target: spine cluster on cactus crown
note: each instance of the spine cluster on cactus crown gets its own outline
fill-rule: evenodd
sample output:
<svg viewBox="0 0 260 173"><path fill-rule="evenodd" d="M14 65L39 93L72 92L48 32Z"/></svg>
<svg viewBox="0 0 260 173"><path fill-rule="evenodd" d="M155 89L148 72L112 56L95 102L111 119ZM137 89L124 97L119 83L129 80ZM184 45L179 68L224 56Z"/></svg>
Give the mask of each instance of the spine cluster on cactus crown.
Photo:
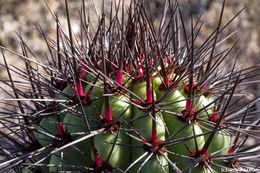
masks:
<svg viewBox="0 0 260 173"><path fill-rule="evenodd" d="M12 111L2 108L0 121L3 126L0 131L7 145L1 143L1 152L7 159L0 163L0 167L4 171L11 169L17 172L47 172L68 171L91 172L216 172L238 170L257 170L260 153L258 144L247 146L242 145L249 139L253 138L259 141L254 129L259 127L259 118L252 108L259 98L240 106L235 105L240 98L238 87L243 85L245 81L257 75L258 67L252 67L238 71L236 64L232 65L231 53L235 46L219 50L223 41L229 37L221 39L221 33L235 17L225 24L221 21L225 5L224 1L216 29L211 34L202 44L198 45L196 40L201 30L200 19L191 19L191 26L186 26L177 2L167 1L161 22L155 26L155 22L149 16L143 2L133 1L126 7L123 2L116 4L111 4L110 16L106 17L103 5L96 30L92 28L86 13L85 4L83 0L80 16L81 26L81 37L76 37L71 30L68 1L65 0L68 25L68 35L64 31L57 16L50 10L57 25L57 36L54 40L39 29L38 30L46 41L48 49L47 64L42 63L38 57L35 61L30 57L35 55L20 36L22 53L14 52L1 46L5 66L10 80L4 83L12 88L13 93L8 95L17 103ZM15 68L11 68L6 62L4 51L8 51L20 57L24 62L26 67L25 71ZM24 81L18 82L12 79L11 72L16 72ZM24 91L20 83L29 85L29 89ZM231 56L230 65L222 63ZM255 117L256 121L249 121Z"/></svg>

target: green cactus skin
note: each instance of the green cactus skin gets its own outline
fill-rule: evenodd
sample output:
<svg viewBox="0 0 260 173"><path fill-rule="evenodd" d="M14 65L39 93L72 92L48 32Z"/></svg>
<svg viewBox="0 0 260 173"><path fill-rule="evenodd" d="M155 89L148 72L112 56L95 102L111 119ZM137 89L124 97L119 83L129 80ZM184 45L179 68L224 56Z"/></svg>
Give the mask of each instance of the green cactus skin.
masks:
<svg viewBox="0 0 260 173"><path fill-rule="evenodd" d="M176 91L166 97L163 102L168 103L175 102L177 102L169 105L166 105L167 111L174 112L172 113L177 113L185 108L186 104L185 98L177 89ZM168 129L169 134L173 134L175 133L187 124L188 123L181 120L175 115L173 115L169 113L163 112L163 117L165 122ZM173 153L182 154L180 155L190 156L190 152L185 148L185 144L191 151L196 151L195 143L194 139L191 139L179 144L175 144L166 148ZM194 131L197 136L203 132L197 124L188 124L182 131L171 138L170 140L179 139L185 137L192 136L194 135L193 130L193 125L194 127ZM176 155L168 154L169 159L173 162L185 161L187 159ZM204 140L204 136L201 136L196 138L196 139L199 151L203 146L205 142ZM167 93L167 90L161 89L157 86L158 90L156 92L158 97L160 98ZM183 169L189 165L190 164L181 164L177 166L181 169ZM161 80L157 76L156 80L156 82L159 87L162 83ZM170 172L173 172L172 168L170 166ZM168 133L166 133L166 137L168 137Z"/></svg>
<svg viewBox="0 0 260 173"><path fill-rule="evenodd" d="M152 131L152 119L148 116L149 117L142 118L138 120L136 120L133 124L133 128L140 130L139 133L146 139L151 139L152 135L151 133ZM152 156L152 159L148 162L145 165L141 170L141 172L145 172L149 170L151 171L158 172L163 172L163 171L160 164L155 157L156 156ZM157 138L161 140L165 140L165 130L162 119L161 120L162 115L156 115L157 127ZM146 152L143 148L132 148L132 162L136 160L138 158L143 154ZM137 109L135 110L134 108L134 114L136 117L140 117L145 115L148 113ZM168 170L168 162L161 156L159 156L159 159L165 170ZM137 141L133 139L131 144L135 146L140 146L140 142ZM136 172L141 164L136 164L131 170L134 172ZM145 158L141 160L142 161L146 160L145 159ZM165 155L167 155L166 152Z"/></svg>
<svg viewBox="0 0 260 173"><path fill-rule="evenodd" d="M77 115L77 113L76 112L74 113L67 113L64 119L63 123L65 128L69 133L86 132L87 130L87 129L84 117L81 115ZM90 115L88 113L89 107L84 107L84 112L85 110L86 115ZM74 108L75 111L81 112L81 107L76 107L78 108Z"/></svg>
<svg viewBox="0 0 260 173"><path fill-rule="evenodd" d="M72 165L89 167L90 163L90 155L85 155L85 153L80 152L75 148L70 147L68 148L67 148L62 151L55 153L57 155L52 155L50 159L49 164L62 165ZM58 168L56 167L49 167L49 172L63 171L86 171L86 169L63 167ZM74 146L79 148L85 143L80 143ZM61 157L63 153L63 160Z"/></svg>
<svg viewBox="0 0 260 173"><path fill-rule="evenodd" d="M101 134L94 137L94 143L99 154L101 160L103 161L107 161L108 156L109 157L108 164L114 167L122 166L121 169L126 169L126 166L129 164L130 160L130 152L128 147L126 147L118 145L119 144L129 144L129 138L124 132L120 132L117 130L113 131L108 131L104 134ZM109 103L111 110L111 115L114 120L118 118L121 114L123 118L127 120L130 118L131 114L131 109L129 108L129 104L126 102L128 101L126 97L122 95L117 95L113 97L109 97ZM104 115L105 109L105 104L103 104L101 112L101 115ZM110 152L113 148L113 151L110 157L109 156ZM117 172L119 171L113 170L113 172ZM119 133L117 137L117 135L118 131ZM113 143L115 143L114 147Z"/></svg>
<svg viewBox="0 0 260 173"><path fill-rule="evenodd" d="M70 99L67 97L71 97L73 96L73 92L71 86L69 85L67 86L66 86L64 90L60 93L56 94L55 97L57 100L66 100ZM68 111L64 111L66 112L62 112L59 116L61 120L62 122L65 117ZM61 107L61 110L59 111L63 111L65 109L62 105ZM68 104L67 106L69 106Z"/></svg>
<svg viewBox="0 0 260 173"><path fill-rule="evenodd" d="M55 136L58 132L57 127L57 120L56 116L52 115L45 117L40 121L39 126L37 126L37 129L47 133L49 133ZM53 139L43 134L36 132L34 132L35 137L38 139L41 146L46 146L51 144L53 140ZM68 85L62 92L63 93L67 95L67 96L60 94L57 94L55 95L56 99L61 100L65 100L69 99L66 97L69 96L73 96L72 88ZM62 121L66 115L67 113L68 112L64 112L60 114L59 117L61 120ZM64 109L63 107L62 110ZM49 104L48 102L47 104Z"/></svg>
<svg viewBox="0 0 260 173"><path fill-rule="evenodd" d="M94 143L102 161L106 161L109 155L111 150L112 150L113 144L116 140L116 145L114 145L113 151L108 161L108 162L112 167L116 167L120 166L120 169L124 170L125 169L126 169L129 164L130 160L130 150L128 147L117 145L120 144L128 144L129 142L129 138L126 134L119 132L118 137L116 134L119 131L114 131L112 134L112 132L105 134L101 134L94 137ZM113 173L115 172L119 172L120 171L114 170L113 169Z"/></svg>
<svg viewBox="0 0 260 173"><path fill-rule="evenodd" d="M217 152L216 155L224 155L228 153L229 149L230 148L228 148L231 142L231 138L227 131L223 130L219 131L218 131L215 135L213 139L209 148L209 153L213 153L217 151L219 151L221 152ZM205 136L205 142L208 139L209 135L205 135L204 138ZM227 148L225 150L221 151L219 150L225 149L223 148Z"/></svg>
<svg viewBox="0 0 260 173"><path fill-rule="evenodd" d="M212 102L213 102L213 98L212 97L208 97L201 95L197 105L196 106L196 110L201 110L203 108L207 106ZM214 104L212 104L208 107L207 108L207 109L202 111L201 113L200 111L199 118L203 119L207 119L208 118L207 114L208 115L213 113L213 110Z"/></svg>
<svg viewBox="0 0 260 173"><path fill-rule="evenodd" d="M57 123L56 117L54 116L47 116L49 117L44 117L41 121L39 125L38 127L37 125L37 129L41 131L46 132L48 134L54 135L54 136L58 134ZM53 140L51 137L47 136L44 134L36 132L34 132L35 137L37 138L42 147L43 146L47 146L51 144Z"/></svg>
<svg viewBox="0 0 260 173"><path fill-rule="evenodd" d="M122 115L122 118L125 120L129 120L131 118L132 114L132 112L130 104L129 103L128 104L129 100L126 96L117 94L117 95L110 97L109 98L109 103L111 111L111 115L113 119L117 119L118 118ZM103 106L103 110L106 109ZM104 111L103 111L103 115L104 115Z"/></svg>
<svg viewBox="0 0 260 173"><path fill-rule="evenodd" d="M102 161L106 161L109 156L110 152L113 148L113 151L108 161L108 162L112 167L116 167L120 166L120 169L126 169L130 161L130 151L129 147L121 146L117 144L129 144L129 137L122 131L114 130L116 131L109 131L104 134L101 134L94 137L94 143ZM121 95L117 95L113 97L109 97L109 105L111 109L111 115L114 121L116 119L121 115L125 120L129 120L131 115L131 111L129 103L127 103L128 99L125 96ZM101 115L105 115L105 103L103 106ZM113 170L113 172L117 172L119 171ZM113 147L113 143L115 143L114 147ZM125 126L121 125L119 125L123 127ZM118 135L117 137L117 133L119 133Z"/></svg>
<svg viewBox="0 0 260 173"><path fill-rule="evenodd" d="M35 162L40 160L47 156L48 154L51 150L49 149L43 153L40 154L32 158L33 162L31 162L31 161L27 159L26 162L29 163L35 163ZM43 172L48 172L49 168L46 166L42 167L38 167L36 168ZM33 171L31 169L25 168L21 171L24 173L33 173ZM41 164L49 164L50 157L46 157L48 158L44 158L46 159L42 161Z"/></svg>
<svg viewBox="0 0 260 173"><path fill-rule="evenodd" d="M140 130L139 134L147 140L150 140L152 137L152 119L148 114L147 116L136 120L134 122L132 125L134 129ZM160 162L157 161L156 156L153 155L150 159L143 167L140 172L144 173L147 172L158 172L158 173L163 172L162 165L167 173L168 171L168 162L163 158L164 157L159 155L158 157L160 161ZM161 140L165 140L165 127L162 118L162 114L158 113L156 116L156 120L157 124L156 128L157 130L157 139ZM133 86L133 92L139 96L146 100L146 82L141 82L136 85ZM134 161L142 155L146 151L142 148L132 148L132 162ZM134 106L133 109L133 119L144 116L148 113L147 112L140 110L138 107ZM141 164L137 164L132 167L131 171L136 173L138 169ZM135 141L137 140L132 140L132 145L137 146L135 145L140 146L140 142ZM154 92L154 98L156 101L156 95ZM145 158L141 160L142 161L146 160L145 159Z"/></svg>
<svg viewBox="0 0 260 173"><path fill-rule="evenodd" d="M165 110L172 112L178 112L178 110L182 110L184 109L186 105L186 101L182 94L178 91L180 90L174 90L174 92L167 96L162 102L163 103L168 103L175 102L172 104L170 104L163 107L164 108L168 108ZM155 87L155 91L158 99L159 99L165 95L167 93L168 89L160 89L159 87L161 86L162 82L160 78L159 77L155 77L153 81L154 81Z"/></svg>
<svg viewBox="0 0 260 173"><path fill-rule="evenodd" d="M184 91L184 87L179 88L181 89L176 90L171 94L166 97L162 102L168 103L175 102L175 103L164 106L165 110L175 113L177 113L181 111L185 108L186 104L185 98L187 98L187 94ZM229 146L230 142L230 137L227 132L222 131L215 134L215 136L212 141L211 145L209 149L209 153L213 153ZM163 117L168 129L169 134L174 134L180 129L188 123L184 122L176 117L176 115L172 115L169 113L163 112ZM183 143L170 146L167 149L172 152L178 154L184 155L186 156L190 156L190 152L183 146L185 145L193 152L197 151L196 150L194 138ZM208 131L201 127L201 123L193 123L195 124L190 124L183 130L178 134L174 136L171 140L189 136L193 136L193 125L194 127L194 131L196 135L198 135ZM211 97L207 97L203 96L199 96L199 102L195 96L194 102L198 102L196 106L196 110L200 110L212 102L214 101ZM154 78L155 88L156 94L158 98L160 98L165 95L168 91L161 88L162 80L158 76ZM201 136L196 138L197 146L198 144L198 150L201 150L209 136L210 135ZM203 119L208 119L208 116L202 116L204 115L213 114L213 105L211 105L207 110L200 113L199 116ZM188 160L184 158L176 155L169 154L170 161L177 162ZM203 167L195 167L191 172L204 172ZM184 164L178 164L178 168L182 169L186 168L190 163ZM216 155L227 154L228 149L220 152ZM171 167L169 172L174 172ZM208 129L212 131L212 128Z"/></svg>
<svg viewBox="0 0 260 173"><path fill-rule="evenodd" d="M192 96L193 98L193 103L196 104L196 109L195 109L196 111L200 110L205 107L209 105L207 104L209 104L214 100L210 97L206 97L203 95L196 95L196 94ZM202 112L199 113L199 118L205 119L209 118L206 115L213 113L213 110L214 104L213 104L208 107L207 108L207 109L202 111ZM182 87L180 87L178 91L181 93L184 98L187 98L188 96L185 92L183 85ZM195 106L194 104L193 106Z"/></svg>
<svg viewBox="0 0 260 173"><path fill-rule="evenodd" d="M194 167L191 171L188 172L190 173L210 173L210 170L208 168L204 168L198 165L199 166Z"/></svg>
<svg viewBox="0 0 260 173"><path fill-rule="evenodd" d="M155 156L152 156L151 160L148 161L141 170L140 172L144 173L148 171L149 172L156 172L161 173L159 172L164 172L162 169L160 164L162 164L167 173L168 171L168 163L163 156L158 156L160 163L157 160ZM147 139L150 139L152 135L151 136L152 125L152 121L149 116L146 118L141 118L139 122L135 121L133 128L140 129L140 134ZM158 124L157 127L157 135L158 139L163 140L165 139L165 130L163 127L163 122L161 118L160 119L158 114L156 118ZM143 148L132 148L132 157L131 161L133 162L143 154L146 152ZM133 171L131 172L137 172L141 163L140 164L136 164L131 170ZM138 142L135 140L130 141L132 142L131 144L135 146L140 146L140 142ZM137 113L134 115L137 115L141 116L146 114L146 112L140 111L139 112L133 111ZM146 157L141 160L142 161L144 161ZM166 152L163 154L167 156ZM144 130L146 131L141 131Z"/></svg>
<svg viewBox="0 0 260 173"><path fill-rule="evenodd" d="M33 171L27 168L24 168L22 171L22 173L35 173Z"/></svg>
<svg viewBox="0 0 260 173"><path fill-rule="evenodd" d="M198 135L203 133L199 126L196 124L188 124L187 127L185 122L184 122L176 117L174 117L171 115L165 115L165 121L169 123L168 126L167 125L170 134L174 134L175 133L182 128L186 126L183 130L179 133L172 137L171 140L178 139L182 139L180 138L194 136L195 131L195 135ZM196 150L196 144L197 142L198 150L202 149L205 143L204 136L200 136L200 137L190 139L185 141L178 144L170 145L172 146L167 147L168 150L174 153L183 155L188 156L192 155L191 154L187 148L186 149L185 145L193 152L197 151ZM189 160L186 158L184 158L178 155L174 155L170 154L168 156L172 162L179 162ZM184 163L176 165L181 169L182 169L186 168L189 164L190 163ZM193 128L194 128L194 132L193 132ZM195 144L195 140L196 138L196 142Z"/></svg>
<svg viewBox="0 0 260 173"><path fill-rule="evenodd" d="M141 168L139 172L142 173L162 173L169 172L168 163L163 156L158 155L158 160L157 160L156 156L152 156L148 162ZM132 172L137 172L141 165L141 163L133 167ZM147 157L146 155L145 159ZM143 159L142 161L144 161ZM157 161L159 160L159 162Z"/></svg>
<svg viewBox="0 0 260 173"><path fill-rule="evenodd" d="M152 120L151 116L148 115L147 112L140 110L137 106L133 106L133 119L140 117L147 115L146 116L146 117L135 120L133 124L132 123L133 128L141 130L139 132L141 136L148 140L152 137ZM165 127L162 119L162 115L159 113L157 114L156 115L156 121L158 118L157 125L157 135L158 139L163 140L165 139ZM141 82L140 84L134 85L133 90L134 93L142 97L143 97L144 100L146 100L146 82ZM156 95L154 91L154 98L156 101Z"/></svg>
<svg viewBox="0 0 260 173"><path fill-rule="evenodd" d="M226 168L231 168L230 165L229 165L221 160L217 160L212 162L218 165L220 165ZM223 169L220 167L213 165L211 165L211 167L214 171L219 172L223 172ZM230 171L225 170L225 172L230 173Z"/></svg>

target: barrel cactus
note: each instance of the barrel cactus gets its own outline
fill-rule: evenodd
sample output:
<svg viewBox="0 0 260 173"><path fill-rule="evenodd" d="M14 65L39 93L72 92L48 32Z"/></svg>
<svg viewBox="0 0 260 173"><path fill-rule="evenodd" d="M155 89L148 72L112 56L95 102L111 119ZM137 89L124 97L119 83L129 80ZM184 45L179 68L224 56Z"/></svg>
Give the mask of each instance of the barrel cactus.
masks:
<svg viewBox="0 0 260 173"><path fill-rule="evenodd" d="M51 38L44 33L42 34L49 49L48 64L42 62L40 58L32 59L29 54L33 54L21 37L22 53L14 52L5 47L1 47L4 60L6 51L12 52L21 58L26 65L26 71L21 71L8 65L5 60L4 64L9 76L9 81L2 81L12 89L9 100L14 100L17 104L14 110L6 110L1 112L0 122L4 125L0 132L8 145L1 146L1 151L7 159L0 164L1 169L5 171L12 170L16 172L57 172L64 171L87 172L163 172L214 172L258 169L260 150L257 144L249 146L242 145L250 138L254 138L259 141L259 137L254 133L259 125L259 115L250 108L260 99L258 98L241 106L234 106L240 85L249 78L257 74L258 66L236 71L236 64L231 68L225 68L222 62L229 57L234 47L227 48L219 53L215 50L220 46L219 36L227 25L221 24L225 1L224 2L217 27L202 45L195 44L201 27L199 21L191 20L191 26L185 26L180 9L177 2L167 2L163 18L158 28L150 18L143 2L133 1L127 7L123 4L112 4L109 19L103 8L99 17L99 23L97 29L91 29L83 2L83 12L80 16L82 33L80 39L72 34L69 13L69 3L65 0L68 25L68 34L64 31L57 16L52 15L57 25L57 38ZM27 90L23 90L18 81L13 80L10 71L17 73L23 79L23 83L29 86ZM254 116L257 121L250 121ZM120 8L122 16L118 14Z"/></svg>

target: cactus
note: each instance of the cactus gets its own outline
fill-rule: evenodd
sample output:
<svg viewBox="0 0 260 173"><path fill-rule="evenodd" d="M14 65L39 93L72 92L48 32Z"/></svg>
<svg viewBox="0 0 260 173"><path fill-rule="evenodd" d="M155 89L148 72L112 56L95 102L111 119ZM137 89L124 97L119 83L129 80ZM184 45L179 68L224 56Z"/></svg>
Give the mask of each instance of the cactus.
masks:
<svg viewBox="0 0 260 173"><path fill-rule="evenodd" d="M33 60L27 55L32 52L21 37L22 53L14 52L6 47L1 47L6 69L9 76L9 82L2 81L13 89L13 94L8 93L17 104L15 111L11 110L6 110L2 112L1 124L6 124L0 131L2 136L7 142L9 146L1 149L7 159L0 166L3 171L11 169L17 172L47 172L68 171L91 172L198 172L220 172L224 170L241 169L247 170L258 169L260 150L257 144L248 147L243 145L249 138L260 139L254 134L259 126L259 116L255 122L250 122L250 118L257 116L257 112L252 111L251 107L260 100L258 98L234 109L233 104L240 85L245 81L258 74L259 66L241 70L236 70L235 63L232 69L225 69L221 62L229 57L235 45L219 53L215 51L222 41L217 42L221 32L227 25L221 26L225 3L224 1L217 28L200 47L194 44L200 31L199 21L191 22L190 34L186 31L188 27L184 25L181 11L177 3L169 2L165 12L159 28L155 27L148 15L143 2L132 1L126 13L124 3L116 5L116 13L112 17L113 5L112 3L110 20L106 18L102 8L98 26L95 31L91 31L90 24L85 14L85 6L83 1L83 12L80 16L82 28L82 34L80 38L75 38L71 31L68 2L65 0L69 34L65 33L57 16L52 15L57 25L57 36L55 41L40 30L50 51L47 64L42 63L40 58ZM6 62L5 51L12 52L21 58L26 64L26 72L10 67ZM30 87L26 92L19 87L19 83L12 79L10 71L17 73ZM119 6L122 10L122 18L118 16ZM184 42L180 40L180 35L184 35Z"/></svg>

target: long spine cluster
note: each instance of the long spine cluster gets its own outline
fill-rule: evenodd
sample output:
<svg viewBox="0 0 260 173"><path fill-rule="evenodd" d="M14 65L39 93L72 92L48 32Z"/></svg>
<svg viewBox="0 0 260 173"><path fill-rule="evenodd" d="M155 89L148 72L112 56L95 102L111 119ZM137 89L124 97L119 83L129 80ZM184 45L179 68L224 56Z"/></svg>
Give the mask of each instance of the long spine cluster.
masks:
<svg viewBox="0 0 260 173"><path fill-rule="evenodd" d="M218 172L223 168L239 168L258 167L254 164L258 161L260 153L257 144L246 148L242 144L250 137L260 140L256 135L247 132L258 126L260 118L254 124L246 123L251 117L250 109L260 98L228 112L228 109L233 107L232 100L235 96L238 85L243 85L243 81L255 76L260 67L253 67L235 72L235 65L227 73L218 73L226 67L220 63L228 57L234 47L218 52L216 51L220 34L228 24L221 27L225 4L224 0L217 27L203 44L198 47L195 43L201 28L199 19L194 25L192 20L189 34L185 25L177 2L168 2L169 11L165 11L158 29L149 18L143 3L134 1L127 8L127 14L122 3L122 20L118 16L120 4L115 5L116 16L112 16L113 3L111 4L110 19L105 18L104 6L102 9L97 30L92 32L85 13L85 2L80 16L82 28L81 40L76 39L71 30L68 1L65 0L69 34L67 36L61 27L57 16L53 15L57 25L57 37L55 42L39 29L46 41L50 56L47 66L30 58L28 53L33 54L21 37L23 54L16 53L4 47L0 48L15 54L23 59L27 68L24 73L10 67L4 62L11 82L4 82L13 89L14 95L13 100L17 101L19 112L3 112L8 116L3 122L11 125L7 129L11 135L1 131L1 135L6 138L14 149L9 151L3 148L5 154L11 153L9 160L0 164L3 170L11 168L18 172L21 167L24 172L36 171L49 172L61 171L118 172ZM10 69L18 74L30 84L31 88L25 92L18 87L19 83L14 82L10 73ZM250 163L243 163L244 159L250 157L253 152L257 152ZM20 123L8 121L15 116ZM182 33L184 37L184 43L179 39ZM37 70L44 67L44 72ZM34 68L31 64L35 65L39 68ZM18 136L16 140L12 135ZM109 19L109 25L105 24Z"/></svg>

